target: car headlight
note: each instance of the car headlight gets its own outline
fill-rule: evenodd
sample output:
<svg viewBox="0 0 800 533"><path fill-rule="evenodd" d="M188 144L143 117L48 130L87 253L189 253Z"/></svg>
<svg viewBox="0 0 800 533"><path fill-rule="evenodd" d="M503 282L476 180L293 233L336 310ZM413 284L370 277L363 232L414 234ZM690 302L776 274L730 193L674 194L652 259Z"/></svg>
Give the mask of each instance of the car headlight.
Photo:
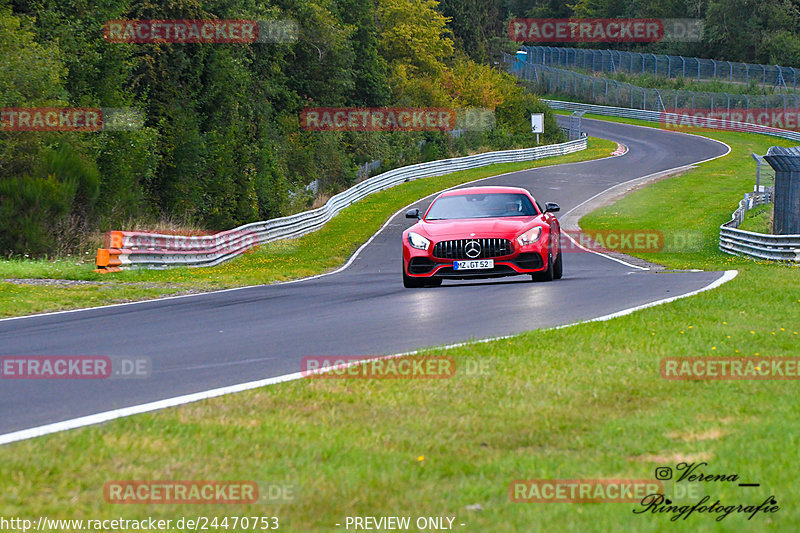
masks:
<svg viewBox="0 0 800 533"><path fill-rule="evenodd" d="M517 237L517 242L522 246L530 245L538 241L542 234L542 227L537 226L522 234Z"/></svg>
<svg viewBox="0 0 800 533"><path fill-rule="evenodd" d="M414 232L409 232L408 236L409 244L414 248L423 250L427 250L430 245L430 241L424 237Z"/></svg>

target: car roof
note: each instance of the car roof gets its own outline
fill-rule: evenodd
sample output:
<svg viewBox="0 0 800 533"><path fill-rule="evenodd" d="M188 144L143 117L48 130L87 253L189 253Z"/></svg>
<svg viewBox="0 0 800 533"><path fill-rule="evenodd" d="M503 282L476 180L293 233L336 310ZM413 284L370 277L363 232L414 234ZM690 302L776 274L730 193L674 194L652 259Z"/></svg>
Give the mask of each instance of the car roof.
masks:
<svg viewBox="0 0 800 533"><path fill-rule="evenodd" d="M440 197L470 194L481 194L504 193L512 193L530 195L530 193L525 189L517 187L503 186L478 186L474 187L470 187L451 190L441 194Z"/></svg>

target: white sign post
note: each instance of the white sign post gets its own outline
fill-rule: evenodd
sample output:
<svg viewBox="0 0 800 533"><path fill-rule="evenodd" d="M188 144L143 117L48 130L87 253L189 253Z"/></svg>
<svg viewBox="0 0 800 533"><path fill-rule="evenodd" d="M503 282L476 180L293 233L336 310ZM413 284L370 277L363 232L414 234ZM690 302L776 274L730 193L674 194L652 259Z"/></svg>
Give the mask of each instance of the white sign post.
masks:
<svg viewBox="0 0 800 533"><path fill-rule="evenodd" d="M544 133L544 113L531 113L531 121L532 133L536 133L536 140L537 146L539 143L539 134Z"/></svg>

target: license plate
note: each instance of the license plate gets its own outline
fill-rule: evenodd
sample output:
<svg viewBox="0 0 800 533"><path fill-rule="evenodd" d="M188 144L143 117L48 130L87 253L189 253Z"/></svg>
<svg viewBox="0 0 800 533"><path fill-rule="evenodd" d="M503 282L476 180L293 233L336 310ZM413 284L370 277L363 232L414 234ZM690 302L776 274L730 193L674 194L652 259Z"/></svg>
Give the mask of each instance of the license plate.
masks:
<svg viewBox="0 0 800 533"><path fill-rule="evenodd" d="M458 261L454 262L453 267L454 270L469 270L486 269L490 269L494 268L494 262L491 258L487 260L470 260Z"/></svg>

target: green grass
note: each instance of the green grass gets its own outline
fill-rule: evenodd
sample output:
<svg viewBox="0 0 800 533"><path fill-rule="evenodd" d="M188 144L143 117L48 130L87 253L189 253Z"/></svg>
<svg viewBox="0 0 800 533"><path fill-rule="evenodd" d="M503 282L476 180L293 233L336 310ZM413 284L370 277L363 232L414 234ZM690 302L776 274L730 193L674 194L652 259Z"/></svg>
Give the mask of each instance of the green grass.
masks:
<svg viewBox="0 0 800 533"><path fill-rule="evenodd" d="M747 211L745 215L745 219L739 227L740 229L753 232L770 234L772 231L772 204L767 204L765 205L761 205Z"/></svg>
<svg viewBox="0 0 800 533"><path fill-rule="evenodd" d="M695 253L666 252L648 258L674 267L737 268L740 276L717 289L620 318L556 330L532 331L509 339L428 352L454 356L460 368L483 363L486 375L459 374L448 380L302 380L0 447L0 514L80 518L277 515L282 532L341 531L345 516L456 516L457 531L541 531L578 532L635 531L794 531L800 528L800 509L792 502L800 487L795 470L800 423L796 381L666 381L659 376L659 359L668 356L797 355L800 325L800 278L796 268L730 257L717 251L715 242L703 240ZM733 483L704 483L704 493L727 504L757 504L773 493L781 509L775 514L747 519L737 514L718 522L706 513L673 523L664 515L634 515L630 503L556 504L510 503L507 487L515 479L652 479L656 466L674 466L681 461L708 461L707 473L739 474L741 482L762 483L760 488L742 488ZM688 227L709 236L728 218L752 174L744 165L752 148L774 140L734 133L719 133L734 153L683 175L648 186L584 220L585 227L654 227L666 233ZM121 479L243 479L297 484L295 501L280 506L108 505L102 497L104 482ZM681 213L661 218L652 213ZM482 511L466 510L477 503Z"/></svg>
<svg viewBox="0 0 800 533"><path fill-rule="evenodd" d="M322 273L337 268L397 210L420 198L449 187L481 178L525 169L606 157L616 148L616 144L606 140L591 138L586 150L568 155L525 162L500 164L409 182L369 196L347 208L320 230L297 239L279 241L262 246L252 252L217 267L205 268L175 268L164 270L140 270L103 274L93 273L93 263L66 260L48 261L14 260L0 261L0 279L54 279L102 282L102 284L67 287L0 283L0 316L16 316L25 314L115 303L192 292L278 282Z"/></svg>
<svg viewBox="0 0 800 533"><path fill-rule="evenodd" d="M755 164L750 156L751 153L765 153L770 146L794 146L792 141L768 136L719 131L721 132L703 132L703 136L721 141L732 147L732 153L702 165L700 170L684 174L678 178L659 181L620 200L613 205L599 209L581 219L581 229L658 229L664 236L664 249L659 253L632 254L674 268L720 269L743 264L749 266L758 262L727 255L717 249L719 225L729 221L744 193L752 190L755 179ZM583 117L650 126L655 124L644 121L587 115ZM766 262L767 268L775 268L772 264ZM665 217L664 212L676 215Z"/></svg>

